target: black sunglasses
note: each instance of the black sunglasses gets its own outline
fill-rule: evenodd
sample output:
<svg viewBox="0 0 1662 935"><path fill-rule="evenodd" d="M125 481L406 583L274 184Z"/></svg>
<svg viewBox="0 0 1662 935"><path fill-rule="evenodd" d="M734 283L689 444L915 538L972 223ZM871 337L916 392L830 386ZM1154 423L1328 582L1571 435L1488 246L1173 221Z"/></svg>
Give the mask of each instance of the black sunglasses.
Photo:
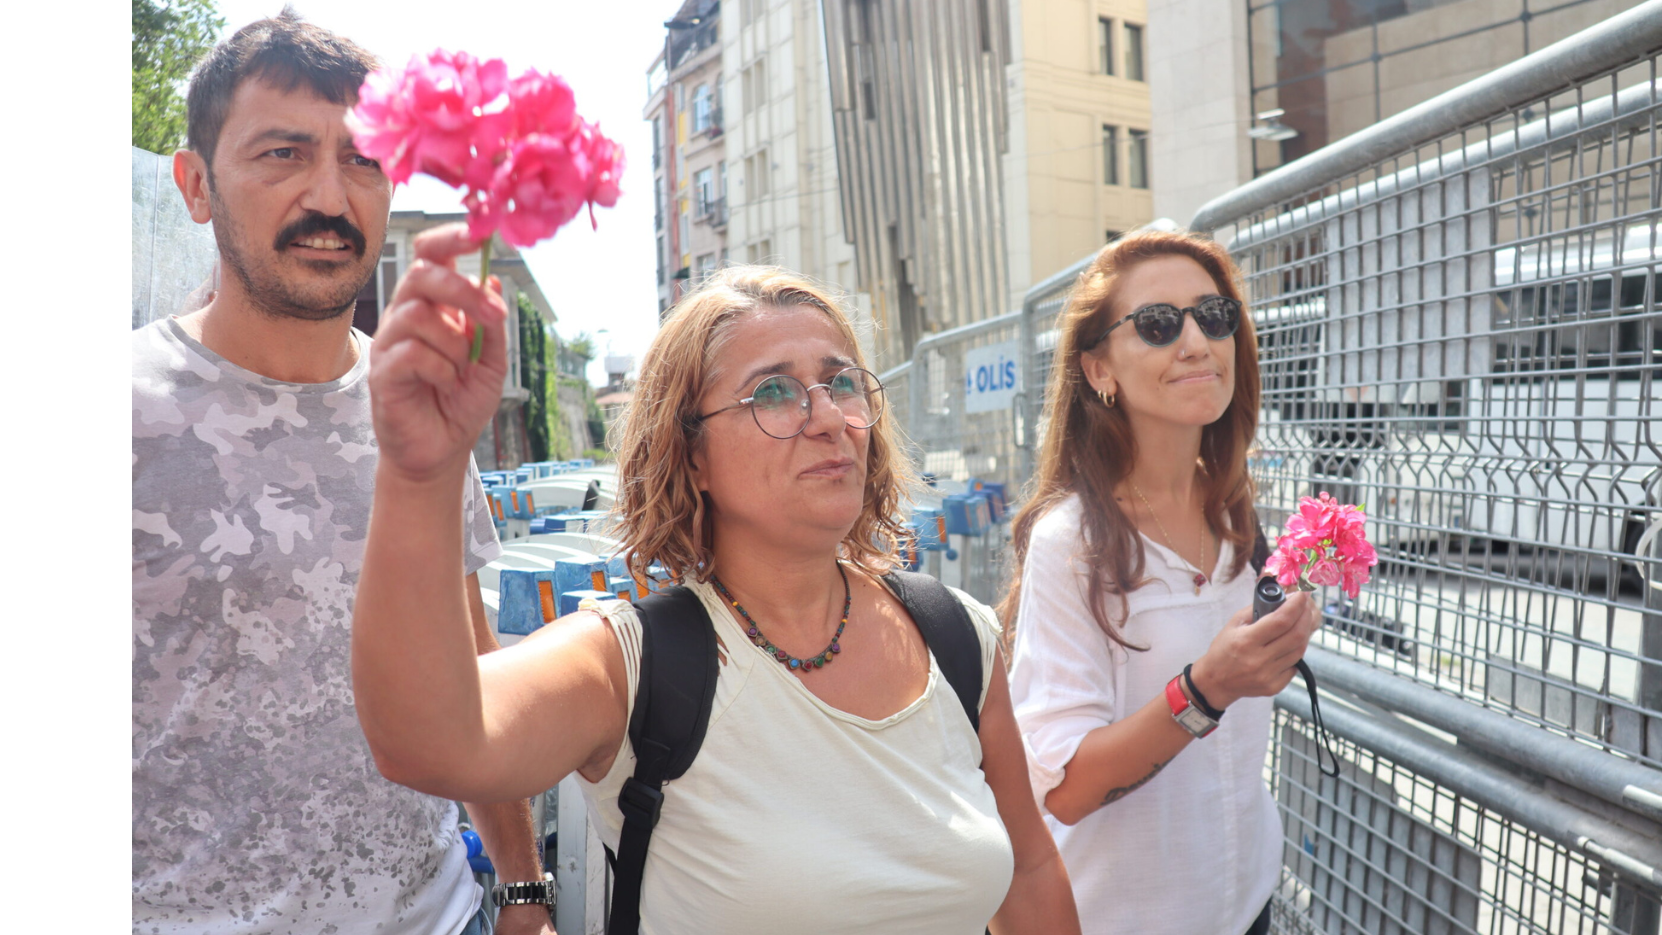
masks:
<svg viewBox="0 0 1662 935"><path fill-rule="evenodd" d="M1182 309L1167 303L1148 305L1110 325L1090 347L1096 347L1117 328L1129 321L1134 323L1136 331L1145 343L1153 347L1165 347L1173 344L1182 333L1184 314L1191 315L1204 335L1212 340L1220 340L1232 336L1238 328L1242 307L1240 301L1222 296L1213 296L1204 299L1195 306Z"/></svg>

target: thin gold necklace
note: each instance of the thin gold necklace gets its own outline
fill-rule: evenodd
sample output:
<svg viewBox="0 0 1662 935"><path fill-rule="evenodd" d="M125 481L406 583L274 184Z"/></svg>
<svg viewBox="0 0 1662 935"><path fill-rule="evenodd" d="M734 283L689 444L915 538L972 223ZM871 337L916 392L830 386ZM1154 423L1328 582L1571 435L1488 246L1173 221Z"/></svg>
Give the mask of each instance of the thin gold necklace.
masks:
<svg viewBox="0 0 1662 935"><path fill-rule="evenodd" d="M1160 531L1167 547L1187 564L1187 560L1177 553L1172 538L1153 509L1148 499L1134 482L1130 482L1132 487L1144 504ZM1193 580L1195 596L1199 595L1202 586L1209 582L1207 575L1201 569L1197 569ZM1207 552L1207 541L1204 517L1200 532L1199 550L1202 564L1205 564Z"/></svg>

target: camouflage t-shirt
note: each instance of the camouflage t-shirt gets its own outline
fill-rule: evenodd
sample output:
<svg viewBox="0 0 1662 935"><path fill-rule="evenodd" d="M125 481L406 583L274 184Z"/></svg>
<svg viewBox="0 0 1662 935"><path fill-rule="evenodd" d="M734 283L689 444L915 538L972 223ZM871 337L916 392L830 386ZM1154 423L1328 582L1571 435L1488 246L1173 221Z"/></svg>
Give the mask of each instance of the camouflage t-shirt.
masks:
<svg viewBox="0 0 1662 935"><path fill-rule="evenodd" d="M457 933L479 905L480 894L467 865L454 803L415 792L380 777L356 718L350 684L350 623L368 523L377 455L369 404L367 337L355 331L361 359L343 378L329 384L289 384L265 378L223 360L168 318L133 332L133 923L135 933L422 933ZM464 500L468 574L502 553L476 471L471 464Z"/></svg>

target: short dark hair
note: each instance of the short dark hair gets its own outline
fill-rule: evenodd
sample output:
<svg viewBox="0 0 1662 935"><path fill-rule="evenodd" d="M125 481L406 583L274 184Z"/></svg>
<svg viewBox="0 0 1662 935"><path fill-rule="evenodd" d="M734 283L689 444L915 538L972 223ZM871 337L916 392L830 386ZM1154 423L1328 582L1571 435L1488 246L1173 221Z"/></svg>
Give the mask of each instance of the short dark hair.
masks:
<svg viewBox="0 0 1662 935"><path fill-rule="evenodd" d="M306 22L288 5L278 16L253 22L216 46L197 67L191 79L187 96L187 147L201 155L211 170L213 158L234 92L249 78L257 77L288 93L303 84L332 104L354 104L364 78L380 64L374 56L356 44L325 29Z"/></svg>

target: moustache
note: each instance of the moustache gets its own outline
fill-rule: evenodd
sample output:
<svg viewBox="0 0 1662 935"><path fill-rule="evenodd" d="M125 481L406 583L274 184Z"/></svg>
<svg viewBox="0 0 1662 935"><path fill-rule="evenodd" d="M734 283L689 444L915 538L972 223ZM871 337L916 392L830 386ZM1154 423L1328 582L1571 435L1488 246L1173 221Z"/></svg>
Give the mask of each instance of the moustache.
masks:
<svg viewBox="0 0 1662 935"><path fill-rule="evenodd" d="M294 241L320 234L334 234L349 245L357 257L363 257L366 247L365 237L357 228L340 216L329 216L316 213L310 213L281 230L275 240L274 248L279 251L286 249Z"/></svg>

